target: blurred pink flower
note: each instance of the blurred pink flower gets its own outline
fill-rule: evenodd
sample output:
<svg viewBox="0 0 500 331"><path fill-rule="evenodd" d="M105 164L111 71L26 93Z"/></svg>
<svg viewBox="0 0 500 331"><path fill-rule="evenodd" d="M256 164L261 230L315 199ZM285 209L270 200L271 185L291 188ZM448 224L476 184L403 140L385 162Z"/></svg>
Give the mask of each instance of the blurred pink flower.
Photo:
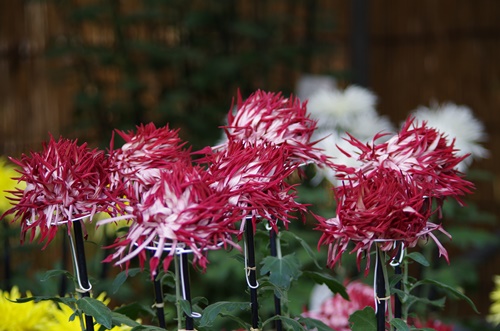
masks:
<svg viewBox="0 0 500 331"><path fill-rule="evenodd" d="M347 300L338 294L336 294L324 300L318 309L302 313L303 317L313 318L321 321L336 331L350 331L349 318L351 314L368 306L375 309L374 296L373 288L358 281L353 281L346 286L346 290L349 296L349 300Z"/></svg>
<svg viewBox="0 0 500 331"><path fill-rule="evenodd" d="M312 120L307 112L306 103L302 103L297 97L284 98L280 93L265 92L258 90L243 101L239 93L235 115L231 110L228 114L228 124L223 127L229 140L238 140L255 145L264 143L282 146L288 151L289 158L286 162L305 163L312 162L322 164L327 162L327 158L319 149L313 146L317 143L310 140L316 128L316 121Z"/></svg>
<svg viewBox="0 0 500 331"><path fill-rule="evenodd" d="M452 331L453 329L453 325L450 325L446 324L439 320L431 319L424 321L415 318L411 318L408 322L414 327L420 329L424 329L426 328L431 329L437 331Z"/></svg>
<svg viewBox="0 0 500 331"><path fill-rule="evenodd" d="M286 182L286 178L291 175L298 165L291 166L287 164L288 152L287 148L266 143L255 144L229 140L223 147L216 150L208 148L202 151L206 155L197 161L207 165L208 171L213 179L211 186L218 192L227 192L228 198L228 205L234 209L233 214L239 214L243 220L240 231L243 231L245 223L245 216L251 215L254 223L261 217L267 219L276 230L276 221L281 220L286 227L290 219L296 218L291 213L295 211L305 211L305 206L295 201L295 191L294 186Z"/></svg>
<svg viewBox="0 0 500 331"><path fill-rule="evenodd" d="M69 232L73 220L88 216L92 217L97 212L109 212L113 207L114 199L107 190L109 183L106 171L107 160L103 151L90 150L86 143L78 146L76 141L61 138L57 141L51 136L48 143L43 143L43 152L32 152L28 155L23 154L19 160L10 159L21 168L18 180L26 183L26 188L10 192L15 196L11 198L14 206L5 213L14 215L14 221L21 220L21 241L24 241L27 232L30 231L30 242L34 239L37 229L40 233L40 242L46 241L45 248L55 236L58 226L67 223Z"/></svg>
<svg viewBox="0 0 500 331"><path fill-rule="evenodd" d="M204 270L208 262L205 255L206 250L217 249L222 245L230 245L237 246L231 240L230 236L235 232L233 224L241 216L232 214L227 202L227 197L221 192L217 192L210 187L211 178L206 171L200 168L191 166L183 162L172 162L168 169L159 169L158 180L142 193L138 202L132 206L132 215L134 219L126 235L116 240L109 248L116 248L116 252L106 257L105 262L110 262L116 259L116 264L121 265L125 262L127 269L131 259L138 256L142 268L147 258L146 253L147 249L155 253L150 260L149 265L153 277L163 253L167 251L167 255L163 262L163 269L167 270L174 254L180 249L184 249L192 251L194 255L194 263L198 263ZM114 221L112 218L98 222L100 225Z"/></svg>
<svg viewBox="0 0 500 331"><path fill-rule="evenodd" d="M358 265L364 253L369 251L374 242L381 241L380 248L387 251L392 250L394 240L403 241L407 247L414 247L418 240L430 236L437 244L441 255L448 259L447 252L432 232L438 230L447 234L440 226L428 221L432 214L440 213L443 200L448 197L454 198L461 204L460 196L472 192L473 184L465 180L456 169L456 165L466 156L457 157L452 144L448 145L445 138L434 129L425 127L425 122L420 126L413 126L413 119L409 118L399 134L380 144L364 144L351 136L349 142L360 150L357 159L361 163L357 168L344 165L336 165L337 175L343 183L335 189L337 204L337 217L327 220L317 215L319 223L318 229L324 232L318 244L329 244L329 266L333 267L347 249L349 242L354 242L355 246L352 251L357 253ZM369 267L369 254L366 254L368 262L366 272ZM346 152L350 158L355 156Z"/></svg>

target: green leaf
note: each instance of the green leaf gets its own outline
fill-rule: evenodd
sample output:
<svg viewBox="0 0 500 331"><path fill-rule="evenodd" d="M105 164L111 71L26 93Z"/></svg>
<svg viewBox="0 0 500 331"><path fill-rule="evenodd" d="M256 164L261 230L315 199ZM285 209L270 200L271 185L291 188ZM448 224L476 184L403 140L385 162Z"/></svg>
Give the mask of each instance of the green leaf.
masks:
<svg viewBox="0 0 500 331"><path fill-rule="evenodd" d="M265 275L269 272L269 281L279 287L286 290L290 288L291 281L298 278L301 274L299 261L297 257L293 254L289 254L281 258L277 257L269 256L263 259L261 271L260 270L261 275Z"/></svg>
<svg viewBox="0 0 500 331"><path fill-rule="evenodd" d="M119 273L115 278L112 284L110 289L111 293L116 293L121 286L126 280L129 276L132 277L138 274L142 270L139 268L130 268L132 269L125 270Z"/></svg>
<svg viewBox="0 0 500 331"><path fill-rule="evenodd" d="M479 314L479 312L476 307L472 300L464 294L455 288L452 287L448 285L431 279L423 279L414 284L413 288L412 289L420 285L426 284L430 284L435 286L442 290L443 290L452 296L463 300L467 302L475 312Z"/></svg>
<svg viewBox="0 0 500 331"><path fill-rule="evenodd" d="M63 275L65 275L68 279L72 279L74 278L72 274L65 270L50 270L46 272L45 272L41 278L40 279L41 282L44 282L53 277L57 277Z"/></svg>
<svg viewBox="0 0 500 331"><path fill-rule="evenodd" d="M401 331L410 331L410 329L406 323L401 319L397 318L395 318L390 321L390 324L395 327L396 330Z"/></svg>
<svg viewBox="0 0 500 331"><path fill-rule="evenodd" d="M155 326L147 325L140 325L132 328L131 331L166 331L164 330L166 329Z"/></svg>
<svg viewBox="0 0 500 331"><path fill-rule="evenodd" d="M233 314L239 311L249 310L251 305L249 302L229 302L221 301L208 306L204 310L201 317L200 322L200 327L207 327L212 325L218 315L229 314Z"/></svg>
<svg viewBox="0 0 500 331"><path fill-rule="evenodd" d="M185 314L190 316L192 312L192 308L191 304L188 300L184 300L182 299L178 301L178 303L180 306L182 310Z"/></svg>
<svg viewBox="0 0 500 331"><path fill-rule="evenodd" d="M28 301L33 301L36 303L42 301L48 301L48 300L59 303L62 303L71 307L73 307L76 302L76 299L72 297L47 296L46 296L33 296L31 297L19 298L14 301L15 300L8 300L12 302L21 303L30 302Z"/></svg>
<svg viewBox="0 0 500 331"><path fill-rule="evenodd" d="M281 236L290 236L292 237L300 243L308 255L319 269L322 269L317 260L316 255L314 251L304 239L298 236L292 232L290 231L279 232Z"/></svg>
<svg viewBox="0 0 500 331"><path fill-rule="evenodd" d="M96 321L98 323L104 326L109 329L111 329L113 325L112 324L112 311L102 302L96 299L88 297L84 297L78 300L77 299L77 304L80 309L87 315L92 316Z"/></svg>
<svg viewBox="0 0 500 331"><path fill-rule="evenodd" d="M430 266L430 264L425 257L421 253L417 252L413 252L406 255L407 257L422 265L426 267Z"/></svg>
<svg viewBox="0 0 500 331"><path fill-rule="evenodd" d="M323 274L316 272L305 271L304 274L313 280L318 284L323 284L327 285L330 290L335 294L337 293L341 295L344 299L349 300L349 296L345 288L338 280L334 278L329 275Z"/></svg>
<svg viewBox="0 0 500 331"><path fill-rule="evenodd" d="M294 331L304 331L306 330L298 321L288 317L284 316L275 316L268 319L264 322L262 324L262 329L266 325L273 321L278 320L284 321L283 322L283 323Z"/></svg>
<svg viewBox="0 0 500 331"><path fill-rule="evenodd" d="M307 330L311 330L313 329L319 331L331 331L332 329L321 321L316 319L310 318L299 317L297 320L305 325Z"/></svg>
<svg viewBox="0 0 500 331"><path fill-rule="evenodd" d="M114 312L124 315L125 315L133 320L134 320L140 317L139 316L143 315L147 315L154 316L155 312L152 310L150 306L146 305L136 302L127 305L123 305L115 309L114 308Z"/></svg>
<svg viewBox="0 0 500 331"><path fill-rule="evenodd" d="M351 331L360 331L377 330L377 324L375 312L372 307L367 307L362 310L357 311L352 314L349 318L349 322L351 323Z"/></svg>
<svg viewBox="0 0 500 331"><path fill-rule="evenodd" d="M116 326L125 325L133 327L135 326L139 326L141 324L131 319L127 316L116 312L112 312L112 324Z"/></svg>

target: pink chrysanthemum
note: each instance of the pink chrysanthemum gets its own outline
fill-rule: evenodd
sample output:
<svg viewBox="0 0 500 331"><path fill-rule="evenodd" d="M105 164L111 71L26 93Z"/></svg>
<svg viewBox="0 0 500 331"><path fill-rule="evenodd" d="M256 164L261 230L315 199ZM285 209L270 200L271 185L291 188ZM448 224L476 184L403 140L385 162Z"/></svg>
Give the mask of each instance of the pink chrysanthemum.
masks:
<svg viewBox="0 0 500 331"><path fill-rule="evenodd" d="M465 180L455 167L464 158L455 155L453 144L448 144L442 134L431 128L427 128L424 123L420 126L413 126L413 119L409 118L399 134L381 144L363 144L352 136L349 141L361 151L357 158L362 164L358 167L350 167L343 165L336 165L337 174L344 183L335 189L337 204L337 217L328 220L318 217L319 223L318 227L323 233L319 243L329 245L329 267L335 265L351 241L355 244L353 251L357 252L359 264L363 252L369 251L374 242L381 241L381 249L388 251L392 249L394 240L402 241L409 247L413 247L420 238L431 237L438 245L440 254L448 259L447 252L431 231L437 230L446 233L441 226L428 221L432 214L440 213L442 201L449 196L461 203L460 196L471 192L473 184Z"/></svg>
<svg viewBox="0 0 500 331"><path fill-rule="evenodd" d="M278 220L282 221L286 227L290 219L295 218L291 213L295 211L305 211L305 206L295 201L295 193L294 186L286 182L286 178L291 175L298 165L288 166L286 161L288 157L288 151L285 147L268 144L251 144L238 141L228 141L224 149L212 150L205 150L206 155L198 162L206 164L213 179L212 187L218 192L229 191L228 204L234 208L234 213L238 214L243 218L247 215L251 215L254 223L260 217L267 219L274 228ZM241 231L243 231L245 220L241 225Z"/></svg>
<svg viewBox="0 0 500 331"><path fill-rule="evenodd" d="M132 216L135 220L131 225L127 234L116 241L110 248L116 248L116 252L106 258L105 263L117 259L116 264L126 264L127 268L132 258L138 256L141 267L143 267L147 249L155 253L149 263L152 276L154 276L162 254L167 251L168 255L163 261L163 268L167 270L173 256L179 248L192 250L195 260L204 270L208 261L204 253L207 250L220 248L220 245L235 245L231 240L230 235L235 232L233 225L238 215L232 215L227 204L227 196L222 192L217 192L210 187L211 180L205 171L200 168L189 166L183 162L173 162L168 169L159 169L159 178L152 186L142 193L140 201L132 207ZM100 221L99 225L111 222L115 219Z"/></svg>
<svg viewBox="0 0 500 331"><path fill-rule="evenodd" d="M321 321L333 329L339 331L350 331L349 318L355 312L369 306L375 309L375 305L373 296L374 294L373 288L358 281L350 282L346 287L346 290L349 296L349 300L347 300L338 294L324 300L319 309L308 311L302 314L302 316L316 319Z"/></svg>
<svg viewBox="0 0 500 331"><path fill-rule="evenodd" d="M168 125L157 129L153 123L137 126L136 132L129 131L128 133L117 130L116 131L126 142L120 149L113 149L113 138L111 142L110 155L110 165L109 170L113 190L114 189L134 187L133 194L127 198L134 199L158 180L161 169L169 168L173 162L181 162L190 163L189 151L183 149L184 144L178 136L178 130L170 130Z"/></svg>
<svg viewBox="0 0 500 331"><path fill-rule="evenodd" d="M78 146L76 141L61 138L57 141L51 136L49 142L43 144L43 151L39 153L33 152L28 156L23 154L19 160L10 159L21 168L18 180L27 183L24 190L19 189L11 192L14 196L12 200L15 205L5 213L14 215L14 221L21 220L21 241L24 241L27 232L31 230L30 241L34 239L37 229L40 233L40 242L46 241L45 248L55 236L58 226L67 223L69 232L73 220L89 216L101 211L111 211L113 199L105 189L109 183L106 171L105 172L107 161L103 152L89 149L86 143Z"/></svg>
<svg viewBox="0 0 500 331"><path fill-rule="evenodd" d="M263 143L277 145L283 145L288 151L290 158L288 162L304 163L313 162L320 164L327 162L327 157L318 149L313 146L317 143L310 141L316 127L316 121L312 120L307 112L306 103L302 103L297 97L284 98L280 93L265 92L258 90L244 101L238 93L237 110L235 114L231 111L228 115L228 124L224 127L228 140L234 140L243 141L254 145Z"/></svg>

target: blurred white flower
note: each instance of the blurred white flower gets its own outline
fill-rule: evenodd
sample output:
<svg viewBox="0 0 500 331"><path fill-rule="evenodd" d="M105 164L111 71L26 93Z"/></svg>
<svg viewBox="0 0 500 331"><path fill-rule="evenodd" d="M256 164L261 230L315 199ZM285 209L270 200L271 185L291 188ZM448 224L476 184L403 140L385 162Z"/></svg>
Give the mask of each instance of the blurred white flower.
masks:
<svg viewBox="0 0 500 331"><path fill-rule="evenodd" d="M470 157L467 158L458 165L458 170L462 172L466 171L474 159L486 158L490 152L479 143L486 141L487 137L483 123L476 118L469 107L452 103L445 103L441 104L433 103L429 107L421 106L416 109L413 114L417 122L427 121L427 127L432 127L444 134L450 143L455 138L454 146L457 150L456 155L462 156L470 153Z"/></svg>
<svg viewBox="0 0 500 331"><path fill-rule="evenodd" d="M367 116L371 118L377 115L375 108L376 102L376 96L370 91L364 88L358 86L352 85L343 90L332 90L322 89L310 96L307 106L312 119L318 120L318 129L321 133L334 131L345 132L351 132L358 124L363 122Z"/></svg>

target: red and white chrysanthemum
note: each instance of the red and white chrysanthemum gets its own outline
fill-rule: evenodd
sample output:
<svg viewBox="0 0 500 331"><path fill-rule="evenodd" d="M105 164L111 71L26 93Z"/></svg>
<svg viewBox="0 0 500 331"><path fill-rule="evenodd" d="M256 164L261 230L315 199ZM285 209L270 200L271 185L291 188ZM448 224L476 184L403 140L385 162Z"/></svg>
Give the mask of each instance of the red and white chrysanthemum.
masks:
<svg viewBox="0 0 500 331"><path fill-rule="evenodd" d="M61 138L57 141L51 136L49 142L43 144L43 152L33 152L29 155L23 154L19 160L10 159L20 167L20 177L15 179L25 182L27 187L23 190L17 189L11 192L14 196L12 199L14 206L5 213L14 215L14 221L21 220L22 242L29 230L31 242L35 236L36 232L40 231L40 242L47 241L45 247L54 237L59 225L68 223L68 232L73 220L81 219L101 211L110 211L114 200L107 190L109 183L106 168L107 160L103 151L90 150L86 144L78 145L76 140L72 141L67 139Z"/></svg>
<svg viewBox="0 0 500 331"><path fill-rule="evenodd" d="M322 164L327 162L327 157L315 146L316 142L310 140L316 128L316 121L312 120L307 112L306 103L302 103L299 99L294 97L286 98L279 93L266 92L258 90L243 101L239 94L235 115L231 110L228 115L228 124L223 127L229 140L236 140L245 142L253 145L262 144L282 145L287 149L290 159L286 162L305 163L312 162Z"/></svg>
<svg viewBox="0 0 500 331"><path fill-rule="evenodd" d="M287 162L289 151L286 147L263 143L259 144L253 144L231 140L226 143L225 148L221 149L205 151L206 156L198 161L207 165L208 171L213 178L212 187L219 192L228 192L228 203L240 217L244 218L250 214L254 223L260 217L267 219L274 228L280 219L286 227L290 219L295 217L291 214L295 211L305 211L305 206L295 201L295 193L294 186L286 182L286 178L291 175L298 165L289 166ZM245 221L241 225L242 232Z"/></svg>
<svg viewBox="0 0 500 331"><path fill-rule="evenodd" d="M159 179L150 187L142 193L140 201L132 207L132 215L134 219L126 235L118 239L110 248L116 248L116 252L106 258L105 262L116 260L116 264L124 264L128 267L131 259L138 256L142 268L147 258L146 254L148 250L154 253L149 263L153 277L163 253L167 251L167 256L163 261L163 268L167 270L173 256L181 249L188 250L194 254L195 260L202 268L206 267L207 261L204 251L212 249L218 249L222 245L235 245L231 240L230 235L236 232L233 225L240 216L232 214L224 192L217 192L210 186L211 180L205 170L197 167L188 166L183 162L173 162L168 169L159 169ZM100 225L114 221L110 219L99 222Z"/></svg>
<svg viewBox="0 0 500 331"><path fill-rule="evenodd" d="M115 189L134 187L133 194L127 197L133 200L158 180L161 169L168 169L173 162L181 162L190 163L189 151L183 149L184 143L178 136L178 130L171 130L168 125L157 129L153 122L148 124L137 126L136 132L131 131L127 132L116 130L117 133L125 140L125 144L119 149L114 149L112 139L110 151L110 162L109 169L112 187Z"/></svg>
<svg viewBox="0 0 500 331"><path fill-rule="evenodd" d="M346 287L346 291L349 296L349 300L345 299L339 294L332 295L323 301L320 306L303 313L302 314L303 317L313 318L321 321L333 329L339 331L350 331L349 318L353 313L366 307L371 307L375 309L374 294L373 288L358 281L350 282Z"/></svg>
<svg viewBox="0 0 500 331"><path fill-rule="evenodd" d="M407 247L413 247L420 238L431 237L438 245L440 254L447 258L447 252L431 231L438 230L446 233L440 226L429 221L430 216L435 213L440 213L442 201L449 196L461 203L460 196L471 192L473 184L465 180L455 167L465 156L460 157L456 156L453 144L448 144L442 134L431 128L426 127L424 122L421 126L414 126L413 119L409 118L399 134L380 144L363 144L352 136L349 141L360 150L356 157L361 163L357 168L344 165L336 165L337 175L343 182L335 190L337 202L337 217L327 220L317 216L319 223L318 227L323 233L319 243L329 245L329 265L332 266L338 261L350 242L354 242L355 246L353 250L358 256L358 264L364 252L369 251L374 242L382 242L380 246L384 251L392 250L394 240L403 241Z"/></svg>

